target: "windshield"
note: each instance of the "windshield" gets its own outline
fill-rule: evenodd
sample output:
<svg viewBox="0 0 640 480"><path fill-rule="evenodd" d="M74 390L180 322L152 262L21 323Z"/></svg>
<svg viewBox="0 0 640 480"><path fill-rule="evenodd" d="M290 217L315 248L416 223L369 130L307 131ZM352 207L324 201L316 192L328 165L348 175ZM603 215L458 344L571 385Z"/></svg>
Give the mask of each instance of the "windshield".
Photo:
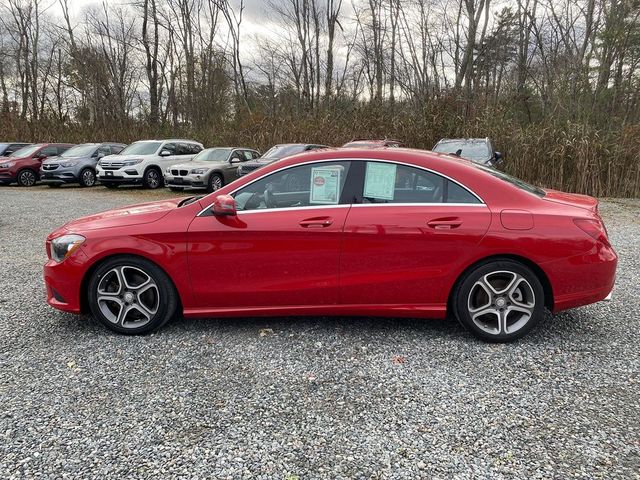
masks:
<svg viewBox="0 0 640 480"><path fill-rule="evenodd" d="M151 142L145 141L143 142L137 142L133 143L125 148L120 152L120 155L153 155L158 149L163 142Z"/></svg>
<svg viewBox="0 0 640 480"><path fill-rule="evenodd" d="M281 158L303 152L306 148L306 145L301 145L296 144L292 145L277 145L273 147L264 154L261 158Z"/></svg>
<svg viewBox="0 0 640 480"><path fill-rule="evenodd" d="M227 161L231 149L227 148L212 148L210 149L206 149L197 154L193 159L193 161L202 161L219 162L223 162Z"/></svg>
<svg viewBox="0 0 640 480"><path fill-rule="evenodd" d="M527 183L521 180L489 166L477 164L474 163L473 166L488 173L501 180L511 184L521 189L538 196L542 198L547 193L542 189Z"/></svg>
<svg viewBox="0 0 640 480"><path fill-rule="evenodd" d="M38 144L37 145L33 145L25 147L22 148L17 150L10 155L10 157L20 158L23 157L27 157L32 155L44 145Z"/></svg>
<svg viewBox="0 0 640 480"><path fill-rule="evenodd" d="M71 148L63 153L60 157L70 158L74 158L88 156L92 155L95 150L97 149L98 145L96 144L83 144Z"/></svg>
<svg viewBox="0 0 640 480"><path fill-rule="evenodd" d="M470 141L461 140L459 141L448 141L439 143L435 146L433 151L448 154L457 154L463 158L476 161L486 161L490 159L492 154L491 153L486 142Z"/></svg>

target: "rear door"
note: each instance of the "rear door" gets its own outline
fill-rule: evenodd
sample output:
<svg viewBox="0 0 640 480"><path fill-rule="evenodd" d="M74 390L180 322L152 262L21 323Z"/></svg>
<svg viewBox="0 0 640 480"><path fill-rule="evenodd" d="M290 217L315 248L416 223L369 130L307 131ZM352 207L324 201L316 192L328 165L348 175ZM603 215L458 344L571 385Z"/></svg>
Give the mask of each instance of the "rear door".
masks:
<svg viewBox="0 0 640 480"><path fill-rule="evenodd" d="M341 257L341 304L377 304L392 305L438 304L446 302L452 272L464 262L468 252L478 244L487 230L490 222L490 211L474 194L462 186L434 172L393 162L369 161L361 163L361 203L353 205L345 222L343 251Z"/></svg>
<svg viewBox="0 0 640 480"><path fill-rule="evenodd" d="M233 193L238 209L237 217L218 217L207 214L207 210L193 220L189 228L189 270L197 309L333 305L338 302L338 270L343 227L353 196L346 188L350 161L333 161L294 166L275 172L252 183ZM289 190L292 176L300 180L294 184L303 186L298 190Z"/></svg>

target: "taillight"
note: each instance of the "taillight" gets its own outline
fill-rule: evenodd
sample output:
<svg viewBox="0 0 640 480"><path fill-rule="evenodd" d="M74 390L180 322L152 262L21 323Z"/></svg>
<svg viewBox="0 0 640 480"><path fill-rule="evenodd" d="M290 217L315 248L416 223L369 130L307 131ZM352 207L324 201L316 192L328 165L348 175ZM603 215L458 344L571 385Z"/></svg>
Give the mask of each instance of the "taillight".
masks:
<svg viewBox="0 0 640 480"><path fill-rule="evenodd" d="M609 241L607 237L607 233L603 223L599 220L593 219L576 218L572 221L583 231L595 240L600 242L604 244L609 247L611 246Z"/></svg>

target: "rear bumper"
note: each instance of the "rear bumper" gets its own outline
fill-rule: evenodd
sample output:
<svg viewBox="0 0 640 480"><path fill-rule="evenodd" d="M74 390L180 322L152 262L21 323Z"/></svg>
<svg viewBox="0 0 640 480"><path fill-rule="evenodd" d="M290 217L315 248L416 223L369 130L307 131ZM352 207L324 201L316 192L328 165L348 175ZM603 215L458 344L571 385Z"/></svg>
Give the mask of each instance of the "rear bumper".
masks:
<svg viewBox="0 0 640 480"><path fill-rule="evenodd" d="M556 312L611 299L615 282L618 258L613 248L599 244L589 253L541 265L550 278L554 295L554 302L553 311Z"/></svg>

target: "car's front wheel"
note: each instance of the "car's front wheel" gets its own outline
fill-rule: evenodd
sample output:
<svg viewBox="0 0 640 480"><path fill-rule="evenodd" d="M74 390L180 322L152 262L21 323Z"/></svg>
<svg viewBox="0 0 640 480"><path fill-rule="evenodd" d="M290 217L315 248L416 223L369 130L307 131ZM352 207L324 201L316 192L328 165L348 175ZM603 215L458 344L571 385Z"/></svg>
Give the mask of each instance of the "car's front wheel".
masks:
<svg viewBox="0 0 640 480"><path fill-rule="evenodd" d="M457 285L452 301L455 314L459 321L477 337L490 342L509 342L522 337L538 323L544 314L544 291L539 279L529 268L522 264L511 260L498 260L480 265L466 274Z"/></svg>
<svg viewBox="0 0 640 480"><path fill-rule="evenodd" d="M36 184L37 179L37 175L32 170L28 169L24 169L19 172L17 178L18 185L26 187L30 187Z"/></svg>
<svg viewBox="0 0 640 480"><path fill-rule="evenodd" d="M161 327L174 316L177 308L177 293L169 277L158 266L147 260L133 256L122 256L109 259L99 266L88 281L88 302L93 315L110 329L120 333L131 334L141 334L153 331Z"/></svg>
<svg viewBox="0 0 640 480"><path fill-rule="evenodd" d="M222 176L216 173L212 173L209 179L207 190L209 192L213 192L223 187L224 186L224 182Z"/></svg>
<svg viewBox="0 0 640 480"><path fill-rule="evenodd" d="M95 185L96 181L96 176L94 171L90 168L84 168L80 173L79 178L79 182L80 186L85 187L91 187Z"/></svg>
<svg viewBox="0 0 640 480"><path fill-rule="evenodd" d="M155 168L149 168L145 173L143 178L143 182L145 187L151 189L157 189L163 185L163 178L160 172Z"/></svg>

